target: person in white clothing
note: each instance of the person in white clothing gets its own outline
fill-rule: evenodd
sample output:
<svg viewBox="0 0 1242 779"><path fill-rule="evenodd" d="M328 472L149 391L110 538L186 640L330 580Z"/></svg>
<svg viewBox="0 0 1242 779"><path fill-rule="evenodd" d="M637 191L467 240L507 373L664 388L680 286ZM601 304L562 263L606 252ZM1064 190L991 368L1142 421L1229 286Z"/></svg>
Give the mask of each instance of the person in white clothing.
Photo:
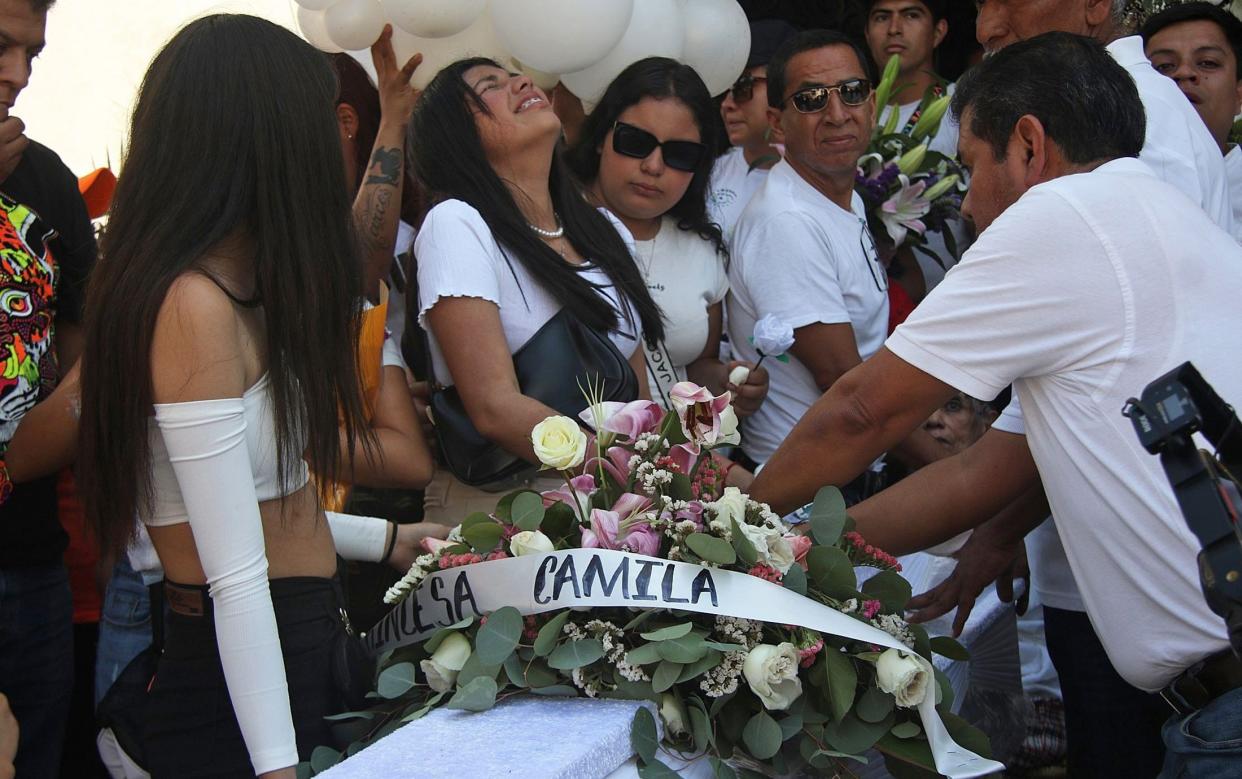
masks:
<svg viewBox="0 0 1242 779"><path fill-rule="evenodd" d="M1232 208L1224 163L1213 139L1188 102L1168 79L1160 77L1144 54L1142 37L1127 34L1123 21L1129 5L1128 0L1046 0L1036 3L1013 0L979 0L975 36L988 54L1011 44L1052 30L1089 36L1106 45L1110 54L1134 78L1146 115L1146 137L1140 157L1160 178L1179 189L1199 205L1219 227L1234 233Z"/></svg>
<svg viewBox="0 0 1242 779"><path fill-rule="evenodd" d="M1204 334L1235 332L1242 323L1234 292L1242 285L1242 248L1183 194L1163 182L1137 157L1144 144L1144 110L1133 80L1099 43L1081 36L1051 33L1005 47L960 82L953 109L962 118L961 157L973 176L964 211L980 227L980 238L942 285L888 341L882 351L838 382L801 422L753 485L752 496L779 511L800 504L822 485L844 483L958 389L987 400L1012 383L1025 411L1027 437L991 431L969 450L988 476L960 509L966 521L922 516L917 524L888 517L859 528L874 543L890 547L892 538L922 535L933 544L1004 508L1042 481L1086 608L1113 665L1130 684L1151 692L1192 681L1205 692L1191 707L1185 697L1163 732L1168 776L1223 769L1242 733L1229 715L1242 699L1230 680L1239 677L1222 620L1208 609L1199 586L1196 539L1183 520L1159 461L1145 451L1120 410L1128 398L1181 361L1191 360L1224 397L1242 397L1242 368L1229 340ZM1015 545L1044 515L998 524ZM935 462L928 469L947 486L972 474ZM1219 747L1208 755L1194 741Z"/></svg>
<svg viewBox="0 0 1242 779"><path fill-rule="evenodd" d="M715 161L707 193L707 200L710 216L720 227L726 243L730 244L737 220L752 196L765 179L768 171L781 159L779 131L773 129L767 119L767 83L766 66L779 46L798 33L795 27L782 20L766 19L751 22L751 48L745 69L725 95L720 106L720 112L731 146Z"/></svg>
<svg viewBox="0 0 1242 779"><path fill-rule="evenodd" d="M953 94L954 85L938 75L935 68L936 51L948 33L947 0L870 0L864 32L868 49L877 67L883 68L892 56L899 56L899 74L894 88L898 102L887 107L876 120L881 127L891 120L892 112L897 111L897 132L909 135L931 101ZM928 233L926 249L935 255L934 259L921 251L899 255L901 266L909 267L913 258L923 279L905 278L893 272L916 303L939 283L965 247L969 237L960 220L954 220L953 231L957 254L950 252L942 233ZM958 129L956 119L947 112L927 144L930 149L952 158L957 156Z"/></svg>
<svg viewBox="0 0 1242 779"><path fill-rule="evenodd" d="M1235 235L1242 241L1242 148L1230 141L1235 119L1242 110L1242 71L1238 68L1242 58L1242 22L1233 14L1208 2L1191 2L1173 6L1149 19L1140 32L1145 42L1146 52L1156 70L1174 81L1197 111L1223 154L1233 210Z"/></svg>
<svg viewBox="0 0 1242 779"><path fill-rule="evenodd" d="M794 330L790 362L766 361L771 377L768 401L744 423L743 451L758 464L766 462L805 411L844 373L879 350L888 331L888 279L867 225L861 200L854 190L856 163L869 141L874 121L874 96L866 55L856 43L838 32L808 30L787 42L768 64L769 120L784 133L787 157L775 166L738 221L729 271L728 334L736 357L755 363L760 357L751 339L756 322L770 315ZM939 449L925 434L921 435L927 450Z"/></svg>
<svg viewBox="0 0 1242 779"><path fill-rule="evenodd" d="M594 200L621 220L635 239L635 256L650 293L664 316L664 337L644 345L652 399L670 409L669 393L676 382L690 380L717 393L731 392L738 417L750 416L762 403L767 391L767 371L752 364L720 360L723 301L729 285L725 270L728 254L719 228L708 216L704 192L711 172L712 148L719 121L709 92L693 68L667 58L652 57L631 64L608 87L594 111L586 119L568 157L578 176L586 183ZM731 383L730 372L741 364L750 371L740 384Z"/></svg>

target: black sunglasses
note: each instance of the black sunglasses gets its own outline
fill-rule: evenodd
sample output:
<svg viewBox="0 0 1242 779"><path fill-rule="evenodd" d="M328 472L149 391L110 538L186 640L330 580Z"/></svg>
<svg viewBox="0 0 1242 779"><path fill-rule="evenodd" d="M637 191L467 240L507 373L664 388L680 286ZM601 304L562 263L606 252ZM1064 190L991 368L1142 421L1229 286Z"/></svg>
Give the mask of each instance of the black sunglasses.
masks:
<svg viewBox="0 0 1242 779"><path fill-rule="evenodd" d="M750 101L754 95L754 89L757 82L766 82L768 79L762 76L757 76L749 74L744 74L736 80L729 90L735 103L742 104Z"/></svg>
<svg viewBox="0 0 1242 779"><path fill-rule="evenodd" d="M823 110L827 105L832 92L838 93L843 104L852 107L862 105L870 96L872 88L871 82L865 79L851 79L832 86L814 86L801 89L789 96L785 102L792 102L798 112L808 114Z"/></svg>
<svg viewBox="0 0 1242 779"><path fill-rule="evenodd" d="M671 168L685 172L694 172L702 159L706 149L702 143L682 140L672 140L660 142L656 136L647 131L620 121L614 124L612 145L613 150L619 154L633 158L644 159L652 153L658 146L661 150L664 163Z"/></svg>

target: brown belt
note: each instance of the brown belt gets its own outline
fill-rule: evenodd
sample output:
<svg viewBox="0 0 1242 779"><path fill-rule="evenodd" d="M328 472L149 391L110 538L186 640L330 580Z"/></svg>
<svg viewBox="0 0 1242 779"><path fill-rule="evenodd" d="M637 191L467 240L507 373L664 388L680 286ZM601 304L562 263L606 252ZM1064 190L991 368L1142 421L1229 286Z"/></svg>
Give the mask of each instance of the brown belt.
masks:
<svg viewBox="0 0 1242 779"><path fill-rule="evenodd" d="M1187 715L1203 708L1220 696L1242 686L1242 661L1228 649L1204 659L1185 671L1172 681L1160 694L1178 714Z"/></svg>

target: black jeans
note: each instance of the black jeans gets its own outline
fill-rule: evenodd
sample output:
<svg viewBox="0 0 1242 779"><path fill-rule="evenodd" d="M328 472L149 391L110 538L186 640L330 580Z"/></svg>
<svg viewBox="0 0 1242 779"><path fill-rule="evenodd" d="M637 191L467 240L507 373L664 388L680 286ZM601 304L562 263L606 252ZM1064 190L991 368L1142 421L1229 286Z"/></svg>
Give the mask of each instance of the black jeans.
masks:
<svg viewBox="0 0 1242 779"><path fill-rule="evenodd" d="M206 586L165 585L171 609L199 606L202 616L192 616L170 609L165 627L165 645L148 699L144 742L148 769L154 779L165 777L221 777L254 776L254 771L230 700L216 643L215 624ZM306 761L315 747L330 743L329 724L322 718L345 710L344 699L333 676L333 654L344 639L343 600L337 580L312 577L275 579L269 582L281 643L299 757Z"/></svg>
<svg viewBox="0 0 1242 779"><path fill-rule="evenodd" d="M1069 776L1074 779L1149 779L1160 774L1164 756L1161 728L1173 711L1158 695L1145 692L1130 685L1116 672L1085 613L1054 608L1044 605L1047 648L1060 680L1065 710Z"/></svg>

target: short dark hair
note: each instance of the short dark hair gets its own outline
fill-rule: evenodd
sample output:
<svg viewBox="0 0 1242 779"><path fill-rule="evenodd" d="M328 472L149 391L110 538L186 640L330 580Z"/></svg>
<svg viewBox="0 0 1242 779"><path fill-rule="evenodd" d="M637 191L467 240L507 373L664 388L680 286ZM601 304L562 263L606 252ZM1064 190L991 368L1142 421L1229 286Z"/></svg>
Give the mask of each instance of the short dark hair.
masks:
<svg viewBox="0 0 1242 779"><path fill-rule="evenodd" d="M54 4L57 0L29 0L32 10L36 13L41 13L45 14Z"/></svg>
<svg viewBox="0 0 1242 779"><path fill-rule="evenodd" d="M947 8L948 4L947 0L914 0L925 6L932 17L934 21L938 22L943 19L947 18ZM880 0L867 0L866 9L868 15L874 6Z"/></svg>
<svg viewBox="0 0 1242 779"><path fill-rule="evenodd" d="M870 58L860 43L853 38L841 32L832 30L817 29L804 31L785 42L774 54L767 67L767 90L769 107L781 109L785 97L787 70L790 60L797 55L805 52L833 46L844 46L850 48L856 56L865 77L874 82L875 76Z"/></svg>
<svg viewBox="0 0 1242 779"><path fill-rule="evenodd" d="M991 145L996 160L1004 160L1012 131L1021 117L1031 114L1041 122L1048 137L1055 141L1071 163L1080 164L1123 157L1137 157L1144 144L1147 118L1134 81L1098 41L1082 36L1054 31L1005 47L971 70L959 81L951 109L960 120L967 109L971 109L970 133Z"/></svg>
<svg viewBox="0 0 1242 779"><path fill-rule="evenodd" d="M1190 2L1173 6L1151 17L1142 27L1139 32L1145 45L1157 34L1166 28L1179 23L1194 21L1207 21L1215 23L1220 28L1228 43L1235 59L1235 73L1238 79L1242 81L1242 21L1233 14L1209 2Z"/></svg>

